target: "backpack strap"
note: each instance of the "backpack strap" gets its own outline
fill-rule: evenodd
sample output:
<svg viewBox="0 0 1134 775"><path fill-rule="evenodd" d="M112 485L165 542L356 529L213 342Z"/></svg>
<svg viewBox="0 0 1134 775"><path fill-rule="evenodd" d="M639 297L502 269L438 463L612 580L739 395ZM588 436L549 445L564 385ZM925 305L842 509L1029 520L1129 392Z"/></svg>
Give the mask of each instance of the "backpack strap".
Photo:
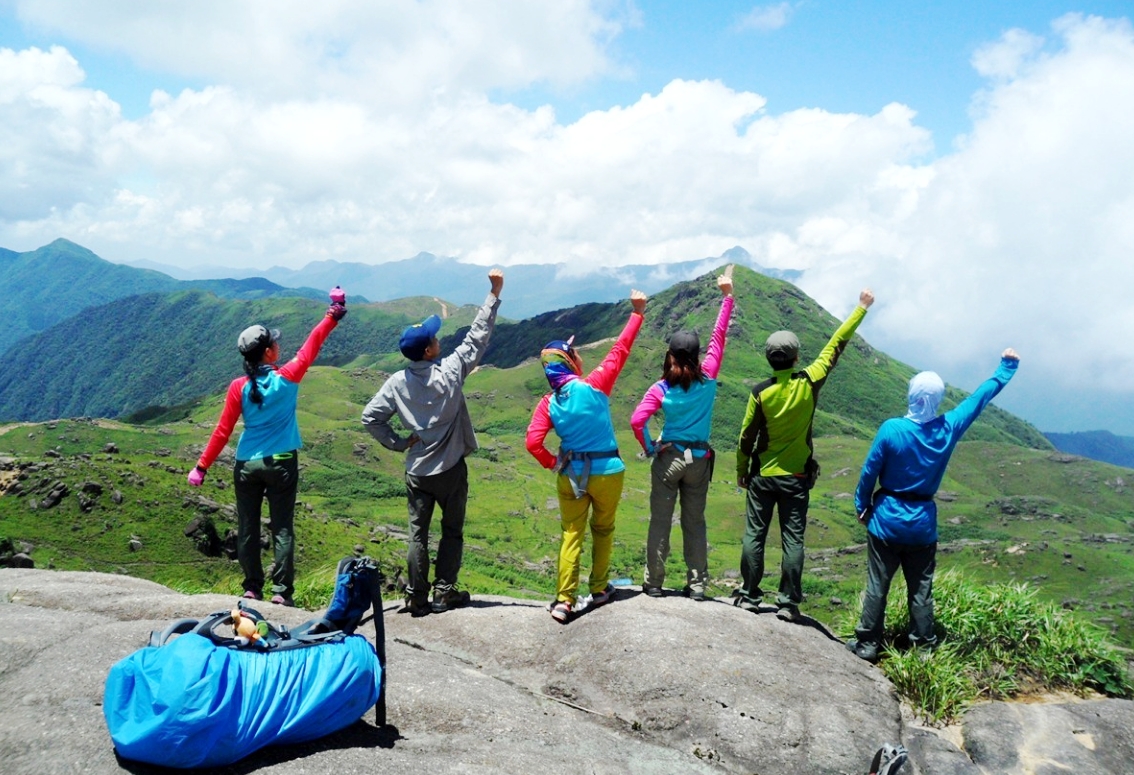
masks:
<svg viewBox="0 0 1134 775"><path fill-rule="evenodd" d="M159 631L151 631L148 646L153 647L160 647L165 645L173 636L186 634L194 629L198 624L198 620L185 618L176 620L164 629Z"/></svg>

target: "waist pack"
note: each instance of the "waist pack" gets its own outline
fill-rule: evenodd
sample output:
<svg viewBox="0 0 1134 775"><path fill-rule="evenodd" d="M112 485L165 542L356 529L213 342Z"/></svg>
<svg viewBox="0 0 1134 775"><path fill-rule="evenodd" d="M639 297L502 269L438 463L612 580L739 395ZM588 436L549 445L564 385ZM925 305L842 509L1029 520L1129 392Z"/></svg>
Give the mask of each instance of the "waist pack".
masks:
<svg viewBox="0 0 1134 775"><path fill-rule="evenodd" d="M340 563L335 596L326 614L292 629L268 623L258 612L240 603L230 612L216 612L201 620L182 619L150 635L150 644L112 666L105 685L103 710L114 746L121 757L164 766L184 768L228 765L270 744L292 744L319 738L356 723L372 707L379 706L378 723L384 725L384 632L381 626L381 573L369 558L349 558ZM235 615L253 621L256 633L251 639L230 637L225 625L232 626ZM353 634L372 604L374 608L377 650L363 635ZM369 604L359 612L360 600L365 594ZM348 603L336 608L339 599Z"/></svg>

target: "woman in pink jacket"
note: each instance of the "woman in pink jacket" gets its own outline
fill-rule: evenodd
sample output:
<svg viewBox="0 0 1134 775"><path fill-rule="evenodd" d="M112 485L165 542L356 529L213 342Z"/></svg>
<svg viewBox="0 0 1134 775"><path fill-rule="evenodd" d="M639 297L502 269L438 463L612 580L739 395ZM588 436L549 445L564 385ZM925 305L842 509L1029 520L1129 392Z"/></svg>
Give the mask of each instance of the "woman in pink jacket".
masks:
<svg viewBox="0 0 1134 775"><path fill-rule="evenodd" d="M344 293L337 286L331 293L332 303L291 362L277 366L280 354L279 331L256 324L244 330L238 338L238 349L244 359L245 375L231 382L219 421L195 468L188 474L188 484L201 487L208 469L227 445L238 419L243 418L244 428L237 445L234 479L238 524L237 554L244 576L244 598L261 600L265 578L260 555L260 519L263 501L268 500L274 555L271 603L293 606L294 578L294 516L298 477L298 452L301 442L296 415L299 384L330 333L346 313Z"/></svg>

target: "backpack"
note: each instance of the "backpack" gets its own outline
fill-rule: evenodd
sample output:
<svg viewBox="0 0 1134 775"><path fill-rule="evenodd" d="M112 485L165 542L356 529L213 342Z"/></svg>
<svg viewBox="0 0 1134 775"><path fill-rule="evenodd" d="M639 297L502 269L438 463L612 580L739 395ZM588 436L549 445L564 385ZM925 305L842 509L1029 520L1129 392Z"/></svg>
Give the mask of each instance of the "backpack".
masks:
<svg viewBox="0 0 1134 775"><path fill-rule="evenodd" d="M215 612L200 620L182 619L150 634L149 644L114 665L106 680L103 709L114 747L123 758L180 768L228 765L267 745L297 743L321 737L356 723L373 705L378 726L385 726L385 641L381 598L382 574L372 559L348 557L339 563L331 604L324 614L292 629L271 623L241 600L235 608L257 625L256 643L241 642L223 629L233 623L232 611ZM376 647L356 631L373 606Z"/></svg>

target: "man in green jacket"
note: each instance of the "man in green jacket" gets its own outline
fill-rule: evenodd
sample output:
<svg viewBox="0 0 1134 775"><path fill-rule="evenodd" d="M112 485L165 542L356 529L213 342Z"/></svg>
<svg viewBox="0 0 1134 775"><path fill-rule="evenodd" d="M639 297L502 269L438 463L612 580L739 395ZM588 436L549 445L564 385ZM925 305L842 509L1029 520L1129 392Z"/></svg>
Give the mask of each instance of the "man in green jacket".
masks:
<svg viewBox="0 0 1134 775"><path fill-rule="evenodd" d="M798 363L800 342L791 331L777 331L766 340L765 353L774 375L754 386L749 399L737 450L737 485L746 488L746 527L742 545L741 566L742 584L736 593L735 605L756 613L764 596L760 585L764 572L765 544L774 509L778 508L782 549L781 578L776 602L780 619L797 621L802 594L801 583L804 555L804 536L810 489L817 469L812 449L812 424L820 390L874 300L873 292L866 288L860 293L858 306L834 334L815 361L801 371L793 371Z"/></svg>

